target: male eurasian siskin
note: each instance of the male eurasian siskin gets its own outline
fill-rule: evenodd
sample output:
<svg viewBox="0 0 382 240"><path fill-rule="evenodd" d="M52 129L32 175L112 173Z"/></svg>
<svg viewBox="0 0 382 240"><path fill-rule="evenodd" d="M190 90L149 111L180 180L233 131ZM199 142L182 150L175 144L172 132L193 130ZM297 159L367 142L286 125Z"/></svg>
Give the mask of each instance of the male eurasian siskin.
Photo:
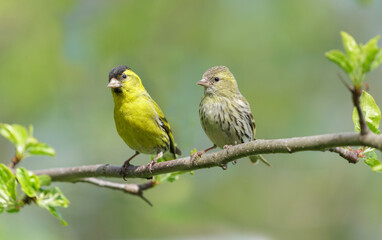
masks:
<svg viewBox="0 0 382 240"><path fill-rule="evenodd" d="M124 172L128 167L131 160L140 153L149 154L156 154L156 157L149 163L150 171L152 166L157 160L163 156L163 152L169 150L176 159L176 154L181 154L180 149L176 147L171 129L169 124L160 108L157 104L150 96L144 88L138 75L132 71L129 67L122 65L112 69L109 74L109 84L107 85L111 90L114 100L114 118L117 131L120 136L129 147L137 152L124 162L121 172L121 176L125 177Z"/></svg>
<svg viewBox="0 0 382 240"><path fill-rule="evenodd" d="M202 127L209 138L214 144L214 146L198 153L200 155L216 147L223 148L235 144L248 142L254 140L255 130L255 122L248 102L240 92L236 81L233 75L226 66L216 66L209 69L203 74L203 78L196 83L204 87L204 95L199 106L199 113ZM250 156L251 161L256 163L259 159L269 166L270 164L260 155Z"/></svg>

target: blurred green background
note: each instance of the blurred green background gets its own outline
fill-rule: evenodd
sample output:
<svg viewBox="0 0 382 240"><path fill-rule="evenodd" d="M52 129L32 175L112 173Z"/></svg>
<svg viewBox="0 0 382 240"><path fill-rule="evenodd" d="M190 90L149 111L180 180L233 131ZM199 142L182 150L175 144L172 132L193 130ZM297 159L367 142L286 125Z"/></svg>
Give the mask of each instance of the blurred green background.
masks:
<svg viewBox="0 0 382 240"><path fill-rule="evenodd" d="M30 0L7 1L1 0L0 8L0 123L34 124L36 138L55 147L57 154L55 158L33 157L19 164L29 169L36 169L102 163L120 165L133 153L119 137L114 127L112 96L106 86L108 73L113 66L124 64L129 66L142 78L144 86L161 107L172 127L177 142L186 156L192 148L203 149L212 145L199 125L198 105L203 93L202 87L195 85L205 70L214 65L227 65L236 76L241 91L251 104L257 126L257 138L278 138L347 131L353 131L351 97L336 75L341 70L323 57L325 52L335 48L342 49L340 30L347 31L362 43L382 32L382 1L331 0L315 1L282 0L230 1L204 0L186 1L132 1L70 0L66 1ZM196 171L194 176L185 175L173 183L165 183L145 193L153 203L153 209L137 197L84 184L58 184L71 202L69 209L59 209L70 226L64 227L46 211L34 206L26 207L18 214L0 214L0 239L286 239L382 239L382 175L373 172L364 164L351 165L335 154L320 152L290 154L266 155L273 166L269 168L262 164L254 166L246 159L224 171L219 168ZM368 75L370 92L381 107L382 69ZM13 147L4 138L0 138L0 162L8 163L13 154ZM132 164L146 164L149 156L140 155Z"/></svg>

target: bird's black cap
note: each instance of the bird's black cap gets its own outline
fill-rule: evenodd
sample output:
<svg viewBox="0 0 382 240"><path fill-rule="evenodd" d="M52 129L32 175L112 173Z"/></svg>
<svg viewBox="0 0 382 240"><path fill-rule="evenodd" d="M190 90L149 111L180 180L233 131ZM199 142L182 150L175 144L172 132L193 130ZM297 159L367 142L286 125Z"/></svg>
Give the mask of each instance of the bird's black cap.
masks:
<svg viewBox="0 0 382 240"><path fill-rule="evenodd" d="M109 76L109 82L111 78L116 78L122 74L122 73L128 69L132 69L130 68L125 65L120 65L116 67L115 67L110 71Z"/></svg>

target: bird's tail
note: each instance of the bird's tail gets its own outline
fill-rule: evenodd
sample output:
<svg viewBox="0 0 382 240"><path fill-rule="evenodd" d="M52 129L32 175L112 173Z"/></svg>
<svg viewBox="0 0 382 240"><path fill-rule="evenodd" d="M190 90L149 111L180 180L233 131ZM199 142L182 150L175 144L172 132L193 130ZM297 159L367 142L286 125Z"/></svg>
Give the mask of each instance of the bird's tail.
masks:
<svg viewBox="0 0 382 240"><path fill-rule="evenodd" d="M271 164L261 155L251 155L253 156L249 156L250 161L255 164L258 163L258 160L262 161L265 164L270 167L271 167Z"/></svg>
<svg viewBox="0 0 382 240"><path fill-rule="evenodd" d="M171 148L170 151L173 155L173 159L175 159L178 157L175 155L181 155L182 153L180 149L181 148L179 148L176 146L174 146L172 150Z"/></svg>
<svg viewBox="0 0 382 240"><path fill-rule="evenodd" d="M175 153L178 155L182 155L182 153L180 149L176 146L175 147Z"/></svg>

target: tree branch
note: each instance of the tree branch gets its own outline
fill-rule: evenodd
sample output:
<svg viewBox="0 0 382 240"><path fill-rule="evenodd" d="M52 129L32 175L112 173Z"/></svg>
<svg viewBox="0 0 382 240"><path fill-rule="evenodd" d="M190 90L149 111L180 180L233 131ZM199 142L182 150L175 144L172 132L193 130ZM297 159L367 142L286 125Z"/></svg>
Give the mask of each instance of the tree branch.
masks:
<svg viewBox="0 0 382 240"><path fill-rule="evenodd" d="M359 118L360 127L360 131L361 135L365 135L369 133L370 131L365 121L360 103L360 98L362 94L362 89L360 88L355 87L351 90L352 96L352 100L355 107L357 111Z"/></svg>
<svg viewBox="0 0 382 240"><path fill-rule="evenodd" d="M356 164L359 160L358 158L358 154L354 151L347 150L341 147L337 147L333 148L330 148L329 151L331 152L335 152L339 154L339 155L345 159L350 163Z"/></svg>
<svg viewBox="0 0 382 240"><path fill-rule="evenodd" d="M81 182L88 183L101 187L117 190L137 196L138 196L151 206L152 206L152 204L148 199L143 196L143 191L153 187L155 182L151 181L150 181L144 184L129 184L117 183L103 180L95 178L82 178L84 179L79 179L74 182Z"/></svg>
<svg viewBox="0 0 382 240"><path fill-rule="evenodd" d="M188 157L181 158L169 161L156 163L152 167L152 173L146 165L138 166L130 166L125 173L127 178L149 178L155 175L180 171L188 171L219 166L223 166L232 161L251 155L271 153L291 153L303 151L325 151L331 148L346 146L367 146L376 148L382 151L382 135L377 135L369 131L366 135L361 135L358 133L342 133L290 138L269 140L258 140L233 146L231 148L217 152L204 155L194 161ZM100 164L85 166L39 170L33 172L39 176L43 174L51 176L52 181L61 181L72 182L82 178L95 177L109 177L120 178L121 167L107 164Z"/></svg>
<svg viewBox="0 0 382 240"><path fill-rule="evenodd" d="M9 167L12 169L14 169L16 165L20 162L21 159L18 158L16 154L13 158L12 156L11 164L10 162Z"/></svg>
<svg viewBox="0 0 382 240"><path fill-rule="evenodd" d="M362 94L362 90L361 87L357 86L350 86L344 79L341 74L338 74L340 80L351 93L352 95L352 100L353 104L357 111L359 118L360 127L360 131L361 135L365 135L368 134L369 130L369 129L365 121L365 119L363 115L362 109L360 105L360 98ZM368 89L368 84L367 87Z"/></svg>

